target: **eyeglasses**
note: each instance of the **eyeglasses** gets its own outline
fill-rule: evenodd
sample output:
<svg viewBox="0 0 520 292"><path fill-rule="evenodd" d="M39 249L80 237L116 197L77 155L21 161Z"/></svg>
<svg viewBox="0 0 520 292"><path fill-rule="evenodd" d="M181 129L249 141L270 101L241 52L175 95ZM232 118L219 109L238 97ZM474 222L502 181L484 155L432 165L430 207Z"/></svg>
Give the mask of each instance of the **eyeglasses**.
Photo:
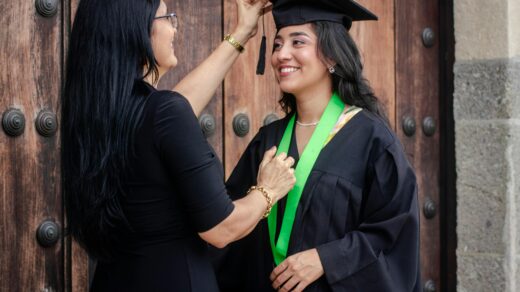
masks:
<svg viewBox="0 0 520 292"><path fill-rule="evenodd" d="M168 18L173 27L173 28L177 29L178 27L178 22L177 15L174 13L170 13L165 15L156 17L154 19Z"/></svg>

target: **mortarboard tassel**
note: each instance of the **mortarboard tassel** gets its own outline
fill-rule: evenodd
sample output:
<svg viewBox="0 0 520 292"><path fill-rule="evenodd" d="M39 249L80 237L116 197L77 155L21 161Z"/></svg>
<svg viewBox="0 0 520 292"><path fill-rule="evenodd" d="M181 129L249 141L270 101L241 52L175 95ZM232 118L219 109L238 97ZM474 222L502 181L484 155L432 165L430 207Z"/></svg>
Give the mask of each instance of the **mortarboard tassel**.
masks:
<svg viewBox="0 0 520 292"><path fill-rule="evenodd" d="M264 34L262 37L260 49L259 58L257 66L256 73L258 75L263 75L265 70L265 64L266 44L266 37Z"/></svg>
<svg viewBox="0 0 520 292"><path fill-rule="evenodd" d="M264 23L264 17L262 14L262 25L263 33L260 47L259 58L257 66L256 73L258 75L263 75L265 70L265 64L266 44L265 28Z"/></svg>

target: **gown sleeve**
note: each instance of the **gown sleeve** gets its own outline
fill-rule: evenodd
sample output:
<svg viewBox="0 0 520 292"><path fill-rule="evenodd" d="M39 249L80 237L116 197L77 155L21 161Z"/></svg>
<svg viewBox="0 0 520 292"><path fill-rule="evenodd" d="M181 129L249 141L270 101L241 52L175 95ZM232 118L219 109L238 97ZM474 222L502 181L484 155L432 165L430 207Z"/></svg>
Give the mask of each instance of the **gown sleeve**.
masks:
<svg viewBox="0 0 520 292"><path fill-rule="evenodd" d="M189 103L182 95L172 92L167 92L154 97L159 99L154 118L154 142L159 152L160 157L171 176L174 187L180 196L190 222L198 232L207 231L225 219L233 211L234 206L226 191L222 168L218 158L206 140L201 130L197 119Z"/></svg>
<svg viewBox="0 0 520 292"><path fill-rule="evenodd" d="M363 287L356 287L364 291L412 291L418 278L419 238L419 222L416 179L413 170L407 161L399 143L395 142L385 148L375 159L369 167L361 208L361 222L356 229L348 233L342 238L316 247L324 269L326 279L332 289L342 291L342 287L352 287L363 283Z"/></svg>

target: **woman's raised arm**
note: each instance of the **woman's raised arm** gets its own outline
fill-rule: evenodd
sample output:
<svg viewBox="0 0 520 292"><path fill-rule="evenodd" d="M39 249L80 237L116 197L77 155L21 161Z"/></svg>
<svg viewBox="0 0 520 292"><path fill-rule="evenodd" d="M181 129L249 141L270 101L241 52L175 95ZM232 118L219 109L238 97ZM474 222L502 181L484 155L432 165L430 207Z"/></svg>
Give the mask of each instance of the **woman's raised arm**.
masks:
<svg viewBox="0 0 520 292"><path fill-rule="evenodd" d="M201 112L208 103L216 90L235 61L241 52L230 43L224 40L212 54L186 76L175 86L173 90L180 93L188 99L196 115L199 116ZM232 38L243 45L252 37L256 35L258 20L268 0L237 0L238 16L238 22L236 28L231 34Z"/></svg>

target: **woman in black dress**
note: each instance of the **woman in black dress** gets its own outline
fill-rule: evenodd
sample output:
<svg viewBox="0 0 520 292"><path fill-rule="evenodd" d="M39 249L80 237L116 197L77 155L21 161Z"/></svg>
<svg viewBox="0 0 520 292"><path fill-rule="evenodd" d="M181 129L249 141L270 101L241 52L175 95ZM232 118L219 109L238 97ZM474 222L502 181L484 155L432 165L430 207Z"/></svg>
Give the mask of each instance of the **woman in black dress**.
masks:
<svg viewBox="0 0 520 292"><path fill-rule="evenodd" d="M198 67L177 85L174 91L159 91L154 88L162 75L177 64L173 43L177 29L177 15L168 11L165 2L158 0L82 0L79 4L70 39L66 79L62 104L62 164L63 188L67 209L68 229L74 238L98 261L91 289L95 291L218 291L216 280L207 255L207 242L220 248L246 235L268 213L272 204L280 199L294 185L293 159L283 155L274 156L276 149L267 151L259 171L258 182L242 199L231 201L226 192L221 164L202 134L196 116L207 103L238 55L241 45L255 34L259 14L266 0L237 0L239 20L235 31Z"/></svg>
<svg viewBox="0 0 520 292"><path fill-rule="evenodd" d="M363 76L361 59L355 44L347 32L353 20L376 20L376 16L353 1L343 0L274 0L273 13L277 29L271 61L277 79L283 94L280 104L288 116L262 128L249 145L227 183L232 198L240 198L248 185L255 184L258 166L261 160L259 153L275 145L296 159L296 184L289 194L276 205L267 221L258 225L255 231L242 240L231 245L228 252L219 259L218 280L223 291L318 291L404 292L421 290L419 263L419 223L416 178L396 135L389 128L379 103Z"/></svg>

